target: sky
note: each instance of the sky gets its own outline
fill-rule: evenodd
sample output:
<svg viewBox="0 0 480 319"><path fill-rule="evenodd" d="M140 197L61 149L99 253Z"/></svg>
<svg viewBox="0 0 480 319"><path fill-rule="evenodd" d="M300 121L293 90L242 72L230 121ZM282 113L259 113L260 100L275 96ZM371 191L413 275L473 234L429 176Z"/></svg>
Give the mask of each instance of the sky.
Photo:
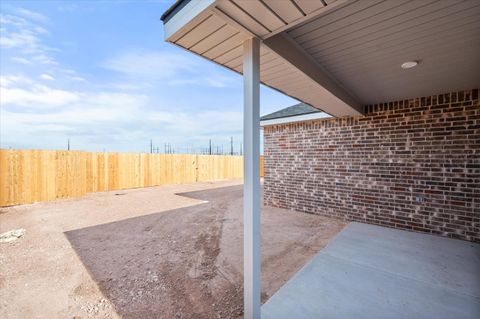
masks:
<svg viewBox="0 0 480 319"><path fill-rule="evenodd" d="M167 142L177 152L193 152L206 147L211 139L214 146L220 145L229 150L231 136L234 141L235 153L239 151L242 135L242 76L164 41L161 15L175 1L11 1L1 0L0 8L0 148L25 149L66 149L69 139L72 150L134 152L150 152L150 140L163 151ZM261 87L261 115L267 114L299 102L269 88Z"/></svg>

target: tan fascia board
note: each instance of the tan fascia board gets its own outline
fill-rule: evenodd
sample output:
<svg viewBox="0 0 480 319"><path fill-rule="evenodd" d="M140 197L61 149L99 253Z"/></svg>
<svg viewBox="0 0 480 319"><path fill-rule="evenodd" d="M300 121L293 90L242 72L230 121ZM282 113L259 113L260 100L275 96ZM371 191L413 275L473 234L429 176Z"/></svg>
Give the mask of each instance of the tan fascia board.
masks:
<svg viewBox="0 0 480 319"><path fill-rule="evenodd" d="M207 15L211 12L211 8L215 5L216 0L191 0L188 4L175 14L169 21L164 24L164 39L169 42L173 42L180 38L186 31L186 25L194 25L199 22Z"/></svg>

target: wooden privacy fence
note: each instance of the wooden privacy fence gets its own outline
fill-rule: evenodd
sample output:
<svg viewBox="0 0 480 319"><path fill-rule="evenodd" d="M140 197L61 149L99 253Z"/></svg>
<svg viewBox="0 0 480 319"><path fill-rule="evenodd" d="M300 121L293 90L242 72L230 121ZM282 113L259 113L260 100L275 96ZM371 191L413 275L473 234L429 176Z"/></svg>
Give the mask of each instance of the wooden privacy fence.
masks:
<svg viewBox="0 0 480 319"><path fill-rule="evenodd" d="M78 151L13 150L0 150L0 206L6 206L82 196L90 192L94 192L155 186L167 184L191 183L201 181L225 179L237 179L243 177L243 156L200 155L182 154L98 153ZM261 158L261 174L263 177L263 158Z"/></svg>

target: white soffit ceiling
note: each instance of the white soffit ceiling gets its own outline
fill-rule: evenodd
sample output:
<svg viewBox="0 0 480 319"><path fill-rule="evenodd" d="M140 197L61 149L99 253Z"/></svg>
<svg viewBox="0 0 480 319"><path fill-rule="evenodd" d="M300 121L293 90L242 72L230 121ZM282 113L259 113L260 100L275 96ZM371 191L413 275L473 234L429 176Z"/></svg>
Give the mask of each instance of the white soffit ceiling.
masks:
<svg viewBox="0 0 480 319"><path fill-rule="evenodd" d="M351 1L343 7L287 31L288 35L335 78L357 96L362 104L368 104L405 99L480 87L480 0L413 0L392 0L388 1L374 0ZM418 60L418 66L405 71L400 67L403 62Z"/></svg>
<svg viewBox="0 0 480 319"><path fill-rule="evenodd" d="M365 104L410 98L464 89L480 87L480 49L480 0L455 1L412 0L191 0L185 0L183 7L165 21L165 37L168 41L242 74L242 44L247 37L255 36L262 39L260 76L262 83L335 116L361 115ZM413 69L403 70L400 66L404 61L420 60L420 64Z"/></svg>

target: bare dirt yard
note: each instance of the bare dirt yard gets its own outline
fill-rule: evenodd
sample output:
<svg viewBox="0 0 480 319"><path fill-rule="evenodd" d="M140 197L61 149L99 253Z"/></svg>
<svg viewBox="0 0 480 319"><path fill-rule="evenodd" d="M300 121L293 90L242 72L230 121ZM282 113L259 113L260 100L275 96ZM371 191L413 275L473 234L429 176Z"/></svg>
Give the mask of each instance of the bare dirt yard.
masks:
<svg viewBox="0 0 480 319"><path fill-rule="evenodd" d="M242 272L243 262L242 187L239 181L177 185L91 194L84 198L4 208L0 212L0 233L19 228L26 228L26 234L13 243L0 243L0 318L240 318L242 314ZM321 217L270 207L262 207L261 219L262 279L262 298L264 302L334 236L345 226L342 222Z"/></svg>

